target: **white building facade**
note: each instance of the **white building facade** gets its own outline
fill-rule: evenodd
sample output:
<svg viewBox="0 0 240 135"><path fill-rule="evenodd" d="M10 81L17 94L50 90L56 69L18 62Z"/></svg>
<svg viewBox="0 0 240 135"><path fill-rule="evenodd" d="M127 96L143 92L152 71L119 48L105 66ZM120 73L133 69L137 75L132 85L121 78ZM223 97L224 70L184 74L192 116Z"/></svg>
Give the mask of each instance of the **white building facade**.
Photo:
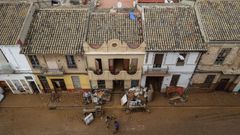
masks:
<svg viewBox="0 0 240 135"><path fill-rule="evenodd" d="M23 2L9 3L2 2L0 5L0 43L0 86L5 92L9 91L15 94L25 94L40 93L39 89L35 81L34 75L32 74L30 66L26 58L23 54L20 54L20 44L23 44L24 39L28 29L28 27L31 21L31 17L33 13L34 8L33 8L32 4Z"/></svg>
<svg viewBox="0 0 240 135"><path fill-rule="evenodd" d="M189 84L201 54L200 52L151 52L147 52L143 68L143 73L141 82L141 86L145 87L145 86L149 87L149 84L156 85L152 87L158 88L157 89L161 92L166 92L166 88L172 85L187 88ZM156 81L151 81L154 79Z"/></svg>
<svg viewBox="0 0 240 135"><path fill-rule="evenodd" d="M10 90L15 94L25 94L29 93L29 94L41 92L38 87L35 81L34 75L32 74L30 66L25 56L24 55L19 53L20 51L20 45L0 45L0 80L1 84L0 87L3 87L4 90Z"/></svg>
<svg viewBox="0 0 240 135"><path fill-rule="evenodd" d="M203 42L201 34L200 29L197 22L197 18L193 7L180 4L172 6L170 5L148 6L144 6L140 7L142 11L143 15L144 29L144 36L146 43L146 53L144 62L143 71L141 82L142 87L152 87L155 91L166 92L166 88L170 86L176 86L183 87L185 90L189 85L190 81L197 65L201 55L207 50L206 46Z"/></svg>

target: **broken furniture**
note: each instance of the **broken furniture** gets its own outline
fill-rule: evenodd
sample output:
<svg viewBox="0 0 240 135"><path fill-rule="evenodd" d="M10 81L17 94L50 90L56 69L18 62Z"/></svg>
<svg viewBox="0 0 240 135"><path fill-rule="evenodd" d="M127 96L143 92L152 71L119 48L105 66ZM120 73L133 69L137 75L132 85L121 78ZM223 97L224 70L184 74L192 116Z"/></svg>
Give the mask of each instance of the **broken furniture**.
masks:
<svg viewBox="0 0 240 135"><path fill-rule="evenodd" d="M107 103L105 102L109 102L111 99L111 94L110 90L106 89L94 89L92 93L92 96L91 96L93 103L97 103L95 104L100 105Z"/></svg>
<svg viewBox="0 0 240 135"><path fill-rule="evenodd" d="M131 101L127 103L126 111L127 113L134 112L143 111L150 112L150 111L147 107L147 105L140 100L135 100L137 101Z"/></svg>
<svg viewBox="0 0 240 135"><path fill-rule="evenodd" d="M169 100L170 105L171 104L174 104L175 105L179 102L183 103L187 101L186 100L184 97L184 88L182 87L175 86L171 86L167 88L167 96Z"/></svg>
<svg viewBox="0 0 240 135"><path fill-rule="evenodd" d="M104 113L104 112L101 106L94 106L96 107L88 108L83 108L83 110L84 118L82 119L86 125L88 125L93 121L95 117L99 117L103 115Z"/></svg>
<svg viewBox="0 0 240 135"><path fill-rule="evenodd" d="M93 113L94 116L101 116L105 113L104 112L101 106L96 106L93 108L84 108L83 111L84 116L89 115L87 114Z"/></svg>
<svg viewBox="0 0 240 135"><path fill-rule="evenodd" d="M88 114L84 119L83 117L83 121L84 121L86 125L88 125L94 120L93 113Z"/></svg>
<svg viewBox="0 0 240 135"><path fill-rule="evenodd" d="M180 96L183 96L184 92L184 88L183 87L175 86L169 86L171 87L167 87L167 95L168 97L172 95L170 94L176 93Z"/></svg>
<svg viewBox="0 0 240 135"><path fill-rule="evenodd" d="M125 108L125 110L127 113L137 111L145 111L149 112L149 110L146 105L147 101L146 101L148 97L148 92L147 88L132 87L134 88L130 88L122 98L121 101L121 105L123 105L127 104Z"/></svg>
<svg viewBox="0 0 240 135"><path fill-rule="evenodd" d="M92 95L90 91L84 91L83 94L83 102L85 105L91 103L92 102L91 98L91 94Z"/></svg>

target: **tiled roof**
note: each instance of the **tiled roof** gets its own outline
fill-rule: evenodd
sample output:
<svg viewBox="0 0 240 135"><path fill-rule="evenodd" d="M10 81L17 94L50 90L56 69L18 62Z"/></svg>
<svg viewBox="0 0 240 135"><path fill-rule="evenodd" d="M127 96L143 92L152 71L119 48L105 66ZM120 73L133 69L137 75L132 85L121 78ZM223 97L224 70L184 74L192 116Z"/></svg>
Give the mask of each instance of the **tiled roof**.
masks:
<svg viewBox="0 0 240 135"><path fill-rule="evenodd" d="M18 39L17 39L21 31L21 27L22 28L29 9L30 8L30 4L26 3L0 3L0 45L12 45L16 44L16 43Z"/></svg>
<svg viewBox="0 0 240 135"><path fill-rule="evenodd" d="M22 48L21 52L27 54L54 54L52 53L61 54L76 54L81 53L83 43L85 39L86 32L87 26L87 14L88 14L86 9L46 9L44 10L39 10L35 12L33 21L32 21L25 44Z"/></svg>
<svg viewBox="0 0 240 135"><path fill-rule="evenodd" d="M198 2L197 3L197 9L199 12L200 16L200 20L203 26L203 29L205 33L206 37L209 41L239 41L240 39L240 0L221 0L213 1L207 0L203 0Z"/></svg>
<svg viewBox="0 0 240 135"><path fill-rule="evenodd" d="M145 8L144 11L144 19L145 17L144 26L144 35L147 46L146 49L148 51L205 51L206 47L203 43L203 41L197 21L196 15L195 14L194 9L188 6L178 6L174 5L176 6L161 6L153 8Z"/></svg>
<svg viewBox="0 0 240 135"><path fill-rule="evenodd" d="M141 19L139 14L138 19L132 20L129 18L129 14L127 13L117 13L113 14L107 13L93 13L91 15L88 34L87 39L87 43L100 45L112 39L118 39L125 42L130 45L131 44L141 44L143 41L142 24Z"/></svg>

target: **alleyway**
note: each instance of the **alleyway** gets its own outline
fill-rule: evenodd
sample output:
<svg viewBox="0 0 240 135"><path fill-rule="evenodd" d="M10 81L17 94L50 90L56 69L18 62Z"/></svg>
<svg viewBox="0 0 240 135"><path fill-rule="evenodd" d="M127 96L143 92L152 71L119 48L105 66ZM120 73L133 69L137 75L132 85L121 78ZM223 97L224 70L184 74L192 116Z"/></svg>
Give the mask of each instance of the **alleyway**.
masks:
<svg viewBox="0 0 240 135"><path fill-rule="evenodd" d="M120 134L125 135L133 135L137 134L143 135L147 134L156 135L187 135L211 135L215 134L220 135L237 135L240 131L239 125L240 123L240 106L239 102L240 100L239 95L234 95L230 93L195 93L190 95L189 102L179 105L179 107L173 107L167 103L165 97L155 97L153 102L150 105L151 113L139 112L127 114L121 109L118 100L120 96L119 94L115 94L112 102L104 106L106 114L116 116L120 121L121 125ZM79 101L80 95L76 94L64 94L61 99L61 103L58 104L59 107L55 110L50 110L47 108L47 104L49 97L48 95L8 95L2 104L0 104L0 131L1 135L73 135L77 134L86 135L95 135L97 130L97 134L102 135L112 134L112 129L107 129L103 118L97 118L93 123L88 126L84 125L81 120L82 116L82 110L83 106L80 100Z"/></svg>

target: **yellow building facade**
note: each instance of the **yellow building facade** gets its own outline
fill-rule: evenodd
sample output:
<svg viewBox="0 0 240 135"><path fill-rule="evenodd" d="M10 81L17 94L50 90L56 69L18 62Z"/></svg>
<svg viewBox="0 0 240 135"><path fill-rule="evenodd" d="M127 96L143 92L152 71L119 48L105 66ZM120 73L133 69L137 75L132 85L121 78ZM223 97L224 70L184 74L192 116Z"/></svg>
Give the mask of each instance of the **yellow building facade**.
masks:
<svg viewBox="0 0 240 135"><path fill-rule="evenodd" d="M33 63L33 59L39 63L39 67L32 66L33 73L35 74L36 81L39 87L43 93L47 93L52 91L55 90L67 91L76 92L83 89L90 89L89 77L86 70L86 64L85 60L83 56L77 55L53 55L47 54L49 55L28 55L28 57L29 63ZM72 65L69 65L68 58L69 57L70 57L72 61Z"/></svg>
<svg viewBox="0 0 240 135"><path fill-rule="evenodd" d="M31 17L32 20L27 34L24 43L21 47L21 52L19 53L25 54L37 81L39 87L43 93L48 93L52 91L78 91L82 89L90 89L89 80L85 58L83 54L83 43L86 37L87 24L88 20L88 9L73 8L65 9L40 9L36 11L34 16ZM51 19L48 17L51 16Z"/></svg>

